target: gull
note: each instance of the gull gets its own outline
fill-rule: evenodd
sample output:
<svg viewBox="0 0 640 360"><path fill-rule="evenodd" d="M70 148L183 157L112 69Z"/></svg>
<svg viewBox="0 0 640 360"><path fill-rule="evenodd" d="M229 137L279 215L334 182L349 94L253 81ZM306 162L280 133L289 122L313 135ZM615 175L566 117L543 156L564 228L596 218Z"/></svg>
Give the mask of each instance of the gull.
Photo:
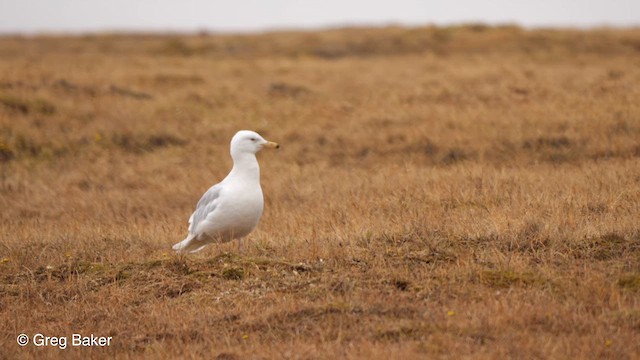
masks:
<svg viewBox="0 0 640 360"><path fill-rule="evenodd" d="M213 186L206 191L197 204L195 210L189 219L188 236L182 241L173 246L174 251L194 253L201 250L206 246L214 242L221 243L239 239L239 248L242 248L242 238L249 234L257 225L261 217L264 206L264 200L260 182L260 168L255 154L264 148L280 148L277 143L268 141L256 132L247 130L240 130L234 135L230 144L230 152L233 163L233 167L229 174L219 183Z"/></svg>

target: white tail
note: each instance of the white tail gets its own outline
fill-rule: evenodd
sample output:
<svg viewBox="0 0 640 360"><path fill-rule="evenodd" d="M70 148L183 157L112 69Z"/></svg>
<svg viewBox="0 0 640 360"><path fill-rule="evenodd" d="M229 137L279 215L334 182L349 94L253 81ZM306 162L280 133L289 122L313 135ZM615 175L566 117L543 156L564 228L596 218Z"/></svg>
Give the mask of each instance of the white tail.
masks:
<svg viewBox="0 0 640 360"><path fill-rule="evenodd" d="M181 252L187 252L192 253L197 252L203 249L206 245L202 241L198 241L195 235L189 234L184 240L176 244L172 247L174 251Z"/></svg>

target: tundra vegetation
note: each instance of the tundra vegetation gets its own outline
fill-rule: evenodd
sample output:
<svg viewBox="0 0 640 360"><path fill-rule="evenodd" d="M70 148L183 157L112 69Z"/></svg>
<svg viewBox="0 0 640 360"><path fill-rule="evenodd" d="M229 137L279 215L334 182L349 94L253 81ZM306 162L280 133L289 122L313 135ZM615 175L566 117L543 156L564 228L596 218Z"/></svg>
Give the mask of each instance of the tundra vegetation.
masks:
<svg viewBox="0 0 640 360"><path fill-rule="evenodd" d="M241 35L107 34L79 36L5 36L0 38L0 336L1 358L122 358L314 359L329 358L636 359L640 357L640 43L640 29L527 30L512 26L467 25L451 27L365 28ZM170 246L186 236L187 220L201 194L227 174L231 164L228 139L239 129L252 129L283 146L279 151L259 153L266 206L262 221L239 253L235 243L214 245L195 255L175 255ZM75 333L113 338L109 347L56 349L16 345L17 334L71 337Z"/></svg>

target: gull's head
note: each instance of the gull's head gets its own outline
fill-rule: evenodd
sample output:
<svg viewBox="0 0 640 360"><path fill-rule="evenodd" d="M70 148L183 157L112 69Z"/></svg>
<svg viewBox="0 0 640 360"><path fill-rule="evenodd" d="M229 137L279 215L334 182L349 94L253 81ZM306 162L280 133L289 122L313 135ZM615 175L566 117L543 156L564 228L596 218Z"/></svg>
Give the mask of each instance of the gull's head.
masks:
<svg viewBox="0 0 640 360"><path fill-rule="evenodd" d="M245 130L241 130L236 133L233 137L231 141L231 153L233 157L235 154L248 153L254 154L266 147L269 148L279 148L279 144L265 140L262 136L257 133L253 131Z"/></svg>

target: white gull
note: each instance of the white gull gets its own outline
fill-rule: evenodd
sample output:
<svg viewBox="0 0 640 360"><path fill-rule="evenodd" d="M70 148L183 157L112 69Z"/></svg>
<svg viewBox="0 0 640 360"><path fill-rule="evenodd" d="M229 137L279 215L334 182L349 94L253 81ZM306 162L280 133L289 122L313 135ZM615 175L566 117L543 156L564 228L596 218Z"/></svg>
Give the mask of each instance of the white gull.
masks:
<svg viewBox="0 0 640 360"><path fill-rule="evenodd" d="M213 186L202 196L189 220L188 236L182 241L174 245L173 249L179 252L196 252L202 249L207 245L214 242L220 243L240 239L239 247L242 247L242 238L249 234L257 225L263 212L264 202L260 181L260 171L256 153L265 147L278 148L278 144L266 140L256 132L243 130L236 133L231 140L230 151L233 162L233 167L229 174L219 183Z"/></svg>

